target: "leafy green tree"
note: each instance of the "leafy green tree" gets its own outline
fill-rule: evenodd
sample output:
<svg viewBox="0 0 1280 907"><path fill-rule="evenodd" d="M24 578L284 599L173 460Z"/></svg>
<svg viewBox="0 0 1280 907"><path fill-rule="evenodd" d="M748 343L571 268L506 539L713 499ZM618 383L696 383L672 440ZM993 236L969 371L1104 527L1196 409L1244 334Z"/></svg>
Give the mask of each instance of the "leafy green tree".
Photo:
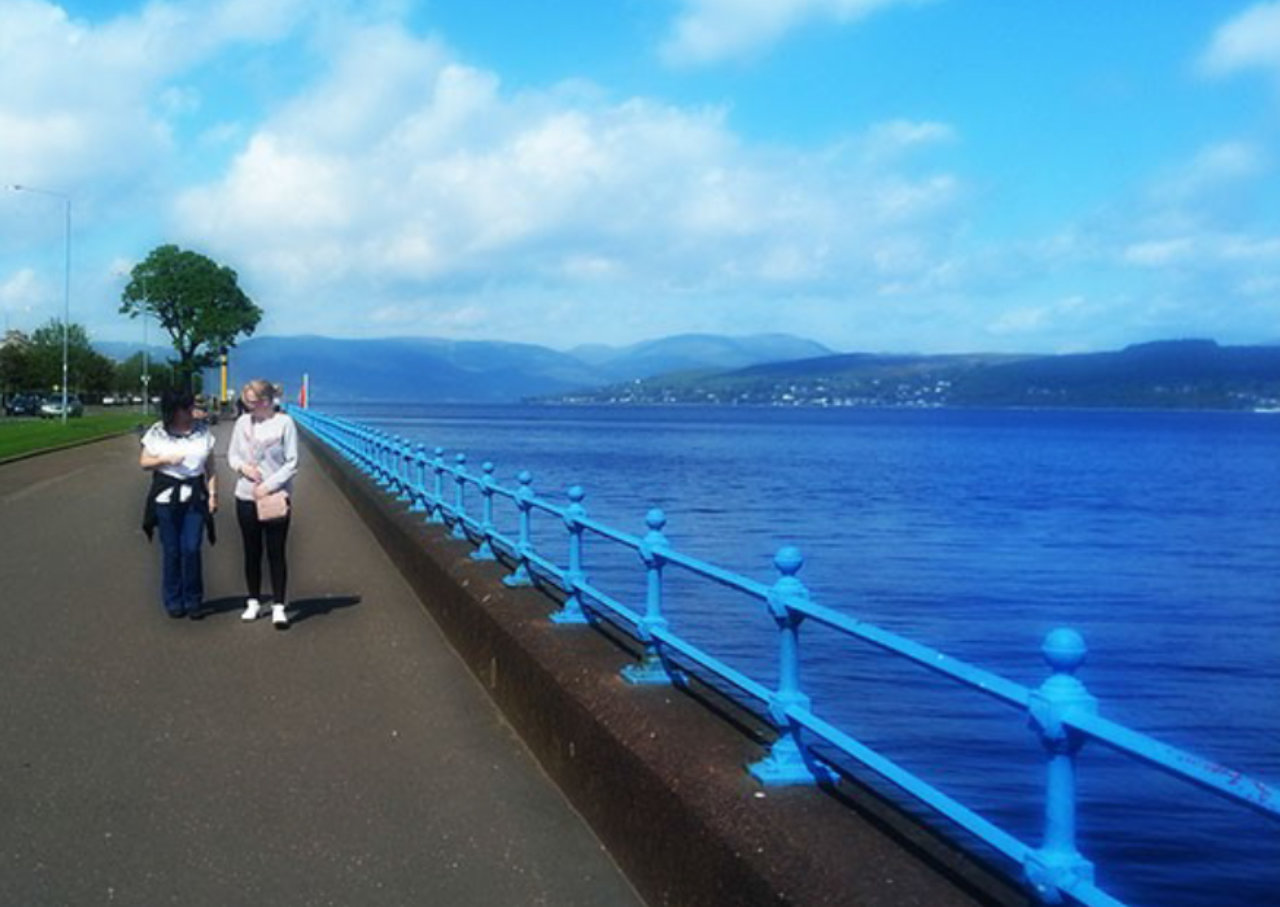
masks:
<svg viewBox="0 0 1280 907"><path fill-rule="evenodd" d="M87 331L81 324L69 323L67 331L68 390L98 395L108 389L113 380L114 367L110 360L98 353L92 348ZM33 387L48 391L60 386L62 381L63 323L60 319L54 318L33 332L27 349L28 363L28 377Z"/></svg>
<svg viewBox="0 0 1280 907"><path fill-rule="evenodd" d="M95 351L90 351L89 355L77 363L75 372L80 390L94 402L99 402L104 395L112 391L116 383L116 365L111 359Z"/></svg>
<svg viewBox="0 0 1280 907"><path fill-rule="evenodd" d="M142 352L138 352L117 364L115 371L115 382L113 390L118 394L130 396L142 393L143 389L142 379L144 362L144 356Z"/></svg>
<svg viewBox="0 0 1280 907"><path fill-rule="evenodd" d="M236 272L196 252L181 249L175 245L162 245L153 250L144 261L133 267L130 281L123 292L120 312L132 318L144 313L152 315L169 334L178 357L175 363L179 381L193 389L200 369L213 365L222 349L234 347L239 335L251 336L263 313L240 288Z"/></svg>
<svg viewBox="0 0 1280 907"><path fill-rule="evenodd" d="M143 352L137 352L115 366L113 390L121 395L130 397L143 393L144 357ZM145 363L148 380L145 385L149 396L156 396L167 390L178 386L174 365L172 361L167 362L151 359Z"/></svg>
<svg viewBox="0 0 1280 907"><path fill-rule="evenodd" d="M30 342L26 335L19 331L10 331L0 344L0 392L6 400L12 394L26 390L31 387L29 352Z"/></svg>
<svg viewBox="0 0 1280 907"><path fill-rule="evenodd" d="M33 382L37 388L51 390L63 384L63 320L51 319L32 332L29 352ZM67 385L69 390L94 390L90 385L91 375L96 382L102 370L111 368L110 360L95 351L88 339L88 333L83 326L72 323L67 326Z"/></svg>

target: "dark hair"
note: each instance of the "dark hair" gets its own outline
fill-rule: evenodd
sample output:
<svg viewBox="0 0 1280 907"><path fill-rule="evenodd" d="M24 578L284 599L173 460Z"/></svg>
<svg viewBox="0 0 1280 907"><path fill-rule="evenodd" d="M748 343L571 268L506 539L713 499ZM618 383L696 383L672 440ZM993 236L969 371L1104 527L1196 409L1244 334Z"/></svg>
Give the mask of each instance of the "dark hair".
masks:
<svg viewBox="0 0 1280 907"><path fill-rule="evenodd" d="M178 411L192 409L195 401L192 392L188 390L171 389L163 392L160 403L162 421L166 430L172 430L173 419Z"/></svg>

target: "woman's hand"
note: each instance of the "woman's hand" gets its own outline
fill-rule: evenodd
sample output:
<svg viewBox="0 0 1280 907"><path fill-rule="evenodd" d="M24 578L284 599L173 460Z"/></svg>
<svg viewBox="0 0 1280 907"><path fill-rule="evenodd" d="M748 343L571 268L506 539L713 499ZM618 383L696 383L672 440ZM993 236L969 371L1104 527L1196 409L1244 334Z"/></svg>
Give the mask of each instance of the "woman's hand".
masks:
<svg viewBox="0 0 1280 907"><path fill-rule="evenodd" d="M271 493L263 483L260 481L253 487L253 492L255 499L260 499Z"/></svg>
<svg viewBox="0 0 1280 907"><path fill-rule="evenodd" d="M260 468L253 464L246 464L240 467L241 475L253 482L258 483L262 482L262 474Z"/></svg>

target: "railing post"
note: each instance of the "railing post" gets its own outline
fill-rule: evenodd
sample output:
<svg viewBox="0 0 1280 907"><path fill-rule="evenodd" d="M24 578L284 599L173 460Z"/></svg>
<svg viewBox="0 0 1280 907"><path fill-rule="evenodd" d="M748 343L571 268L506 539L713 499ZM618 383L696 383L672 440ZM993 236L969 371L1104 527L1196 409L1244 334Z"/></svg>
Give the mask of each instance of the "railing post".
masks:
<svg viewBox="0 0 1280 907"><path fill-rule="evenodd" d="M434 450L434 456L432 462L432 467L434 475L433 488L429 515L425 521L430 524L443 524L445 521L442 508L443 498L444 448L437 446Z"/></svg>
<svg viewBox="0 0 1280 907"><path fill-rule="evenodd" d="M513 588L533 585L533 580L528 567L528 555L532 552L531 535L531 506L530 501L534 495L531 485L533 476L526 470L522 470L517 477L519 487L516 491L515 495L519 518L517 548L518 563L516 569L502 580L505 585Z"/></svg>
<svg viewBox="0 0 1280 907"><path fill-rule="evenodd" d="M481 543L477 549L471 553L470 557L475 560L482 561L491 561L496 559L491 542L494 529L492 519L493 477L494 464L486 461L482 466L483 474L480 483L482 498L482 514L480 530L482 535Z"/></svg>
<svg viewBox="0 0 1280 907"><path fill-rule="evenodd" d="M389 437L386 433L379 431L376 436L376 442L378 454L377 476L379 488L389 489L392 483L390 445Z"/></svg>
<svg viewBox="0 0 1280 907"><path fill-rule="evenodd" d="M1041 650L1053 673L1031 696L1029 704L1030 725L1037 733L1046 751L1047 759L1044 833L1041 847L1027 856L1024 866L1025 877L1034 895L1043 903L1058 904L1063 902L1063 892L1082 882L1093 884L1094 865L1080 854L1076 845L1076 755L1084 741L1083 735L1062 723L1073 713L1096 713L1097 703L1074 673L1085 660L1087 649L1081 635L1073 630L1060 628L1049 632Z"/></svg>
<svg viewBox="0 0 1280 907"><path fill-rule="evenodd" d="M363 434L364 444L364 458L366 466L366 470L375 483L379 477L377 456L378 452L375 433L373 429L365 429Z"/></svg>
<svg viewBox="0 0 1280 907"><path fill-rule="evenodd" d="M465 523L466 514L465 503L465 493L466 475L465 466L467 457L464 453L458 453L455 458L456 469L454 479L456 485L455 504L455 517L451 533L452 538L463 540L468 538Z"/></svg>
<svg viewBox="0 0 1280 907"><path fill-rule="evenodd" d="M669 667L660 647L653 639L652 631L668 629L668 622L662 613L662 572L666 561L661 553L668 544L662 531L667 521L662 509L654 508L647 513L645 519L648 530L642 542L639 553L646 567L646 613L637 626L637 635L645 647L640 663L625 666L621 672L624 679L631 684L664 685L684 681L681 674Z"/></svg>
<svg viewBox="0 0 1280 907"><path fill-rule="evenodd" d="M371 432L363 427L359 427L356 433L358 444L358 464L361 470L368 476L376 476L376 472L373 454L373 444Z"/></svg>
<svg viewBox="0 0 1280 907"><path fill-rule="evenodd" d="M413 502L409 510L416 513L421 513L427 511L426 498L426 458L425 445L421 443L416 443L413 448L410 470L410 494Z"/></svg>
<svg viewBox="0 0 1280 907"><path fill-rule="evenodd" d="M584 529L580 520L586 513L582 503L585 493L581 486L575 485L568 490L569 504L565 511L564 520L565 525L570 534L569 543L569 563L565 576L567 596L559 610L550 615L550 620L557 624L572 625L588 623L588 619L582 607L582 600L579 584L585 581L586 577L582 565L583 533Z"/></svg>
<svg viewBox="0 0 1280 907"><path fill-rule="evenodd" d="M412 503L411 482L411 472L410 468L412 456L411 446L406 438L399 436L394 439L395 443L394 452L396 457L395 466L396 478L395 483L399 492L397 501Z"/></svg>
<svg viewBox="0 0 1280 907"><path fill-rule="evenodd" d="M795 576L805 561L795 546L784 546L775 554L774 565L782 574L768 594L767 606L779 629L779 687L769 704L770 716L779 734L766 757L748 767L752 775L767 786L811 784L817 780L817 764L805 753L800 736L801 727L789 717L788 710L794 707L808 709L811 700L801 691L799 679L799 627L804 617L791 608L791 602L808 600L808 590Z"/></svg>

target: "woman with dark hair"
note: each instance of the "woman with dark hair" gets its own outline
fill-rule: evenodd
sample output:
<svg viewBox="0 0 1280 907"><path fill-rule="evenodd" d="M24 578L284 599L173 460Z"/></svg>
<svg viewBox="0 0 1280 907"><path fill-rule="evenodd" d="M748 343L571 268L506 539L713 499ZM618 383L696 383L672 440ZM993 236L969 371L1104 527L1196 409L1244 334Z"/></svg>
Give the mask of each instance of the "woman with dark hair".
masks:
<svg viewBox="0 0 1280 907"><path fill-rule="evenodd" d="M279 389L269 381L257 379L245 384L239 398L246 411L236 420L228 450L228 464L238 475L235 491L237 521L242 534L247 598L242 620L254 622L262 613L262 565L264 548L270 572L272 597L271 620L276 629L288 628L289 621L286 608L287 579L286 544L291 520L293 479L298 469L297 429L293 419L276 408ZM285 499L273 509L267 506L266 498Z"/></svg>
<svg viewBox="0 0 1280 907"><path fill-rule="evenodd" d="M152 425L141 439L140 466L152 472L152 482L147 496L143 528L150 540L155 528L159 528L163 552L163 577L162 602L169 616L179 618L198 611L203 599L202 560L201 556L202 536L207 530L211 544L215 541L213 515L217 510L216 485L212 454L214 439L206 424L193 418L194 396L188 391L171 390L164 393L161 400L161 420Z"/></svg>

